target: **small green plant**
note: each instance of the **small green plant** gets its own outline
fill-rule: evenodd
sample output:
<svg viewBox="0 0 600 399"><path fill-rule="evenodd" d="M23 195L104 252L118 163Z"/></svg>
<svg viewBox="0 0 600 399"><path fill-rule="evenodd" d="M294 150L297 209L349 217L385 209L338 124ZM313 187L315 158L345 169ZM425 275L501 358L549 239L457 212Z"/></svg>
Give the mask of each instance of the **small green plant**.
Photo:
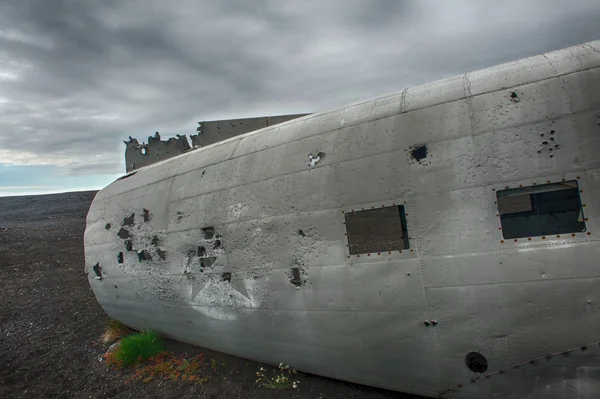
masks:
<svg viewBox="0 0 600 399"><path fill-rule="evenodd" d="M274 377L269 378L265 375L266 371L262 366L256 374L259 378L255 381L262 386L269 389L283 389L292 388L296 389L298 387L299 381L295 381L291 378L290 378L292 374L297 374L296 370L290 369L289 365L284 365L280 362L279 367L279 372L276 372Z"/></svg>
<svg viewBox="0 0 600 399"><path fill-rule="evenodd" d="M102 342L106 344L116 341L122 337L132 333L132 330L128 328L125 324L117 320L112 319L108 321L108 322L104 332L101 338Z"/></svg>
<svg viewBox="0 0 600 399"><path fill-rule="evenodd" d="M120 367L128 366L148 359L158 354L163 351L164 345L162 340L155 331L151 330L145 332L128 335L122 339L119 346L114 352L105 354L106 363Z"/></svg>

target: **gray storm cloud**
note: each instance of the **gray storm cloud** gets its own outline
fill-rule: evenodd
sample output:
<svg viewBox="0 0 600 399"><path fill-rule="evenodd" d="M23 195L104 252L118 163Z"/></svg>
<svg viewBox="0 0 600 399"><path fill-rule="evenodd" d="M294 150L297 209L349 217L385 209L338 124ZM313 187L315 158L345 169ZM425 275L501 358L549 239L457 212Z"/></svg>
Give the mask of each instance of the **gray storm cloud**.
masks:
<svg viewBox="0 0 600 399"><path fill-rule="evenodd" d="M124 170L122 140L131 135L144 139L158 129L163 135L194 132L197 120L323 111L361 100L400 91L405 87L440 79L504 62L600 38L600 4L597 0L461 1L363 1L357 0L317 1L127 1L7 0L0 2L0 163L61 165L67 173L88 174L116 173Z"/></svg>

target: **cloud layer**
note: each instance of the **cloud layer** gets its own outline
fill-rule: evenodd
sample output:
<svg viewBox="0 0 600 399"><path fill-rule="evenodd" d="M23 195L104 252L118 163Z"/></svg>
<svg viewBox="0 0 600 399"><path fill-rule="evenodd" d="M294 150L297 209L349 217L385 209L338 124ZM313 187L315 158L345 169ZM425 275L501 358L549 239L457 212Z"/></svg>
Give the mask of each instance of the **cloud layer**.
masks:
<svg viewBox="0 0 600 399"><path fill-rule="evenodd" d="M256 0L219 1L105 0L101 1L23 0L0 2L0 164L59 165L65 175L114 174L124 171L122 140L131 135L143 139L157 130L165 135L194 132L197 120L322 111L357 101L400 91L405 87L600 38L600 3L596 0L567 0L441 1L425 0L403 1L385 0L366 2L361 0L279 1Z"/></svg>

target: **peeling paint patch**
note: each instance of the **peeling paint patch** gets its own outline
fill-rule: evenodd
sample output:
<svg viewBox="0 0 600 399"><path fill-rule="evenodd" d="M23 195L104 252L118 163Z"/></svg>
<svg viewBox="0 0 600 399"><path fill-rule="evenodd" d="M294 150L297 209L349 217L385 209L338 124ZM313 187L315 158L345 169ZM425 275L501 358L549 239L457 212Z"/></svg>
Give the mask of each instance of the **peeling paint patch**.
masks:
<svg viewBox="0 0 600 399"><path fill-rule="evenodd" d="M166 260L166 252L159 248L159 249L156 250L157 254L162 260Z"/></svg>
<svg viewBox="0 0 600 399"><path fill-rule="evenodd" d="M119 252L117 258L119 264L123 264L124 262L124 254L123 252Z"/></svg>
<svg viewBox="0 0 600 399"><path fill-rule="evenodd" d="M213 239L214 235L215 235L215 231L214 227L207 227L202 229L204 235L204 239L208 240Z"/></svg>
<svg viewBox="0 0 600 399"><path fill-rule="evenodd" d="M223 273L222 274L222 281L227 282L231 282L231 273L229 272L225 272Z"/></svg>
<svg viewBox="0 0 600 399"><path fill-rule="evenodd" d="M300 269L297 267L293 267L295 268L291 268L291 271L290 282L297 287L299 287L302 285L302 281L300 273Z"/></svg>
<svg viewBox="0 0 600 399"><path fill-rule="evenodd" d="M316 157L313 156L311 152L309 155L309 167L312 168L316 167L316 164L321 161L325 154L322 152L318 152Z"/></svg>
<svg viewBox="0 0 600 399"><path fill-rule="evenodd" d="M142 217L144 222L148 222L151 218L150 213L148 209L144 208L143 211Z"/></svg>
<svg viewBox="0 0 600 399"><path fill-rule="evenodd" d="M223 249L221 240L215 240L213 244L213 249Z"/></svg>
<svg viewBox="0 0 600 399"><path fill-rule="evenodd" d="M204 258L200 258L200 265L202 268L206 268L210 267L216 262L217 258L215 257L202 257Z"/></svg>
<svg viewBox="0 0 600 399"><path fill-rule="evenodd" d="M206 248L203 246L198 246L197 253L198 256L201 257L207 256L206 255Z"/></svg>
<svg viewBox="0 0 600 399"><path fill-rule="evenodd" d="M159 244L160 240L158 236L156 235L152 237L151 245L156 247Z"/></svg>
<svg viewBox="0 0 600 399"><path fill-rule="evenodd" d="M102 280L102 269L99 264L98 262L97 264L93 266L92 270L93 270L95 274L95 278L99 280Z"/></svg>
<svg viewBox="0 0 600 399"><path fill-rule="evenodd" d="M126 239L131 238L131 234L130 233L127 229L123 228L121 228L117 234L122 239Z"/></svg>
<svg viewBox="0 0 600 399"><path fill-rule="evenodd" d="M132 251L133 249L133 245L131 240L126 240L124 241L125 249L128 251Z"/></svg>
<svg viewBox="0 0 600 399"><path fill-rule="evenodd" d="M129 217L125 217L123 220L122 226L132 226L134 225L135 213L132 213Z"/></svg>
<svg viewBox="0 0 600 399"><path fill-rule="evenodd" d="M147 250L143 250L139 252L137 252L137 253L139 261L152 260L152 256Z"/></svg>

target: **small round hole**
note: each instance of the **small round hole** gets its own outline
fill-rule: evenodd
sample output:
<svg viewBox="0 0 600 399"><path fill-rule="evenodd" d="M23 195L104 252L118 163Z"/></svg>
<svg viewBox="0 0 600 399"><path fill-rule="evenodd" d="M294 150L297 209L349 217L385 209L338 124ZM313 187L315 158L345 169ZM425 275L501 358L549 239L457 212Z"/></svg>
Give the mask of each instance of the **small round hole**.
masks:
<svg viewBox="0 0 600 399"><path fill-rule="evenodd" d="M487 371L488 365L486 358L478 352L469 352L465 359L465 363L470 370L474 372L479 374L483 373Z"/></svg>

